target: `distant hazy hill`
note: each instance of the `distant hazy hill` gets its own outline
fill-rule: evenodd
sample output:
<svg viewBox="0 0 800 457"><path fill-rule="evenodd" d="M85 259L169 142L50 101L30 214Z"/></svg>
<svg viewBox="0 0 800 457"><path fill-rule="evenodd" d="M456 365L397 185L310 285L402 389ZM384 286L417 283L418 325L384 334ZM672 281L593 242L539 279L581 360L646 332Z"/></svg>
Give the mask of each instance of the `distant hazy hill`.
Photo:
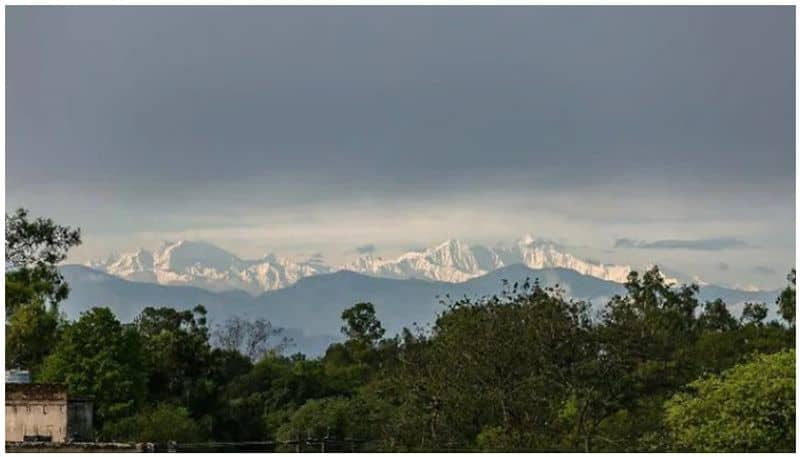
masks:
<svg viewBox="0 0 800 457"><path fill-rule="evenodd" d="M442 308L437 297L477 297L501 293L503 279L512 282L537 278L546 286L560 285L570 297L591 301L595 307L601 306L613 295L625 291L621 284L592 277L564 268L531 269L523 265L513 265L497 269L482 276L459 283L413 279L395 279L381 278L345 271L306 277L287 287L254 296L241 291L214 292L198 287L165 285L129 281L84 266L70 265L60 268L71 287L70 297L62 306L70 319L92 306L107 305L124 321L132 320L144 307L161 305L184 309L203 304L208 310L212 324L233 315L267 318L277 325L288 328L296 343L294 349L313 354L319 353L333 340L339 338L340 316L343 309L357 302L369 301L375 304L380 319L390 335L407 326L430 323ZM744 301L765 302L773 309L777 291L748 292L713 286L702 286L700 296L703 300L721 298L730 305L737 316Z"/></svg>

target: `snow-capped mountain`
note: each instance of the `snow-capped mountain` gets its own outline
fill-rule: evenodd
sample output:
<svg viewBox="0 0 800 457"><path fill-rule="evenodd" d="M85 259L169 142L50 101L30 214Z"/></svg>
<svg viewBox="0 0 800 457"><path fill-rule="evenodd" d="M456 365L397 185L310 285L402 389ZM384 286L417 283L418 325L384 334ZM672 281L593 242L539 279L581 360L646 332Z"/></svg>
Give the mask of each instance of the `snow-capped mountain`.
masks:
<svg viewBox="0 0 800 457"><path fill-rule="evenodd" d="M268 290L280 289L294 283L301 278L318 274L332 272L331 268L321 263L317 257L304 262L295 262L269 254L259 259L251 260L244 260L227 251L210 244L201 242L177 241L179 242L165 242L152 253L142 249L123 255L114 254L104 261L93 261L86 264L95 269L129 280L143 282L151 282L166 285L184 285L195 286L214 291L243 290L255 295Z"/></svg>
<svg viewBox="0 0 800 457"><path fill-rule="evenodd" d="M420 252L408 252L395 259L387 260L369 255L363 256L351 263L344 265L342 269L379 277L398 279L409 279L409 278L438 280L448 282L462 282L502 266L496 258L484 258L478 259L478 251L485 248L469 246L457 240L448 240L439 245Z"/></svg>
<svg viewBox="0 0 800 457"><path fill-rule="evenodd" d="M270 254L256 260L246 260L208 243L183 241L165 242L152 253L142 249L123 255L113 255L105 260L89 262L88 266L124 279L168 285L185 285L201 287L212 291L243 290L253 295L286 287L306 277L343 270L347 270L377 277L396 279L419 279L461 283L507 266L521 264L533 269L566 268L588 276L623 284L632 268L625 265L610 265L586 261L564 251L555 243L527 235L506 247L489 247L467 244L458 240L448 240L436 246L419 251L407 252L393 259L365 255L345 265L335 267L324 264L320 257L315 256L301 262L296 262Z"/></svg>
<svg viewBox="0 0 800 457"><path fill-rule="evenodd" d="M438 297L479 297L496 294L502 290L502 280L514 282L536 278L544 287L558 284L569 298L590 301L595 311L603 307L613 295L624 293L624 286L617 282L606 281L562 268L534 269L517 264L497 269L485 275L462 282L446 282L426 280L403 280L382 278L346 271L322 274L300 279L293 285L254 296L242 291L215 292L195 287L186 287L127 281L83 266L67 265L59 268L73 291L59 307L71 319L94 306L109 306L121 321L130 322L147 306L169 306L179 309L190 309L200 302L205 306L211 322L221 322L232 316L264 317L280 328L302 329L302 335L291 335L297 345L292 348L310 355L322 354L332 340L340 341L341 335L337 336L342 310L351 304L365 301L373 303L387 334L394 334L414 322L423 325L432 322L443 308ZM746 302L768 304L769 319L778 318L775 302L779 290L751 292L709 285L700 287L698 297L701 302L718 298L727 303L732 314L739 317Z"/></svg>
<svg viewBox="0 0 800 457"><path fill-rule="evenodd" d="M510 247L489 248L479 245L468 245L458 240L448 240L437 246L418 252L408 252L395 259L388 260L371 256L364 256L349 264L345 265L343 269L380 277L400 279L412 278L438 280L449 282L462 282L485 274L502 267L521 263L531 268L566 268L582 274L614 282L623 283L631 271L631 266L601 264L585 261L560 250L556 244L548 241L535 239L527 234Z"/></svg>
<svg viewBox="0 0 800 457"><path fill-rule="evenodd" d="M153 254L142 249L139 249L132 253L121 255L115 253L110 255L104 262L98 261L89 262L89 266L129 280L143 282L157 282L157 276L155 275Z"/></svg>

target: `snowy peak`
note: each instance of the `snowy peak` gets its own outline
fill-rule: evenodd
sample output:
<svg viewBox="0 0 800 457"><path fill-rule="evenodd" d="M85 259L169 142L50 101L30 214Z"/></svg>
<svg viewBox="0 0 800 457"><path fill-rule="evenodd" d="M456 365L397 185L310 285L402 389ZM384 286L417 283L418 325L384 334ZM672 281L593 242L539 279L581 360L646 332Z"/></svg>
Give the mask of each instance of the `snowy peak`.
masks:
<svg viewBox="0 0 800 457"><path fill-rule="evenodd" d="M189 241L165 242L152 253L142 249L122 255L113 254L104 260L89 262L87 266L133 281L152 282L167 285L191 285L215 291L232 290L243 290L255 295L268 291L286 287L306 277L342 270L347 270L372 276L397 279L422 279L458 283L486 274L499 268L521 264L533 269L556 268L570 269L582 274L623 284L633 268L623 265L610 265L583 260L563 250L558 244L527 234L509 245L492 247L469 244L456 239L450 239L421 251L409 251L393 259L387 259L369 254L362 256L347 264L337 268L326 264L322 254L314 254L302 261L294 261L269 253L260 259L246 260L209 243Z"/></svg>
<svg viewBox="0 0 800 457"><path fill-rule="evenodd" d="M498 254L504 257L505 264L522 263L531 268L564 268L574 270L582 274L623 284L632 270L630 266L596 263L583 260L561 250L558 245L550 241L533 239L529 234L518 241L516 246L509 250L503 250Z"/></svg>
<svg viewBox="0 0 800 457"><path fill-rule="evenodd" d="M155 282L155 275L153 269L153 255L148 251L141 249L134 252L120 255L118 254L112 254L104 261L98 261L90 262L89 266L111 274L135 281L146 282Z"/></svg>
<svg viewBox="0 0 800 457"><path fill-rule="evenodd" d="M570 254L561 251L555 243L535 238L528 234L518 240L510 247L489 248L481 245L469 245L458 240L448 240L436 246L420 252L408 252L393 260L384 260L368 256L361 257L343 268L361 273L390 278L406 278L410 277L451 282L462 282L508 265L523 264L531 268L564 268L574 270L582 274L620 283L625 282L631 267L625 266L598 264L582 260Z"/></svg>
<svg viewBox="0 0 800 457"><path fill-rule="evenodd" d="M424 251L425 258L433 263L444 266L457 268L462 270L471 271L480 269L477 262L469 246L457 240L448 240L433 249Z"/></svg>
<svg viewBox="0 0 800 457"><path fill-rule="evenodd" d="M490 271L480 264L475 254L474 249L458 240L448 240L438 245L419 252L415 251L408 252L393 260L386 260L368 255L359 258L350 264L344 265L343 269L380 277L403 279L411 278L437 280L448 282L462 282Z"/></svg>
<svg viewBox="0 0 800 457"><path fill-rule="evenodd" d="M187 271L199 265L219 270L241 267L243 263L238 257L222 249L208 243L201 242L180 241L173 243L164 243L156 252L154 257L156 270Z"/></svg>
<svg viewBox="0 0 800 457"><path fill-rule="evenodd" d="M266 291L285 287L306 276L330 272L330 268L318 263L297 263L271 254L257 260L244 260L233 254L209 243L184 241L162 243L153 253L140 249L132 253L111 256L104 261L89 261L88 266L125 279L142 282L151 282L166 285L185 285L201 287L212 291L243 290L255 295Z"/></svg>
<svg viewBox="0 0 800 457"><path fill-rule="evenodd" d="M526 246L534 243L537 240L529 233L527 234L526 234L520 239L518 243Z"/></svg>

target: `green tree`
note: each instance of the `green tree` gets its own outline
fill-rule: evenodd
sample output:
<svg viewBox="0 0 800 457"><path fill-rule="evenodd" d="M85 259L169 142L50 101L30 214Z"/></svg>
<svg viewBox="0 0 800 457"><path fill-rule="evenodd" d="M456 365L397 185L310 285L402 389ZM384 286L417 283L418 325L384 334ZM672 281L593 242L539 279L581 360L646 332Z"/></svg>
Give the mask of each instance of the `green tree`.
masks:
<svg viewBox="0 0 800 457"><path fill-rule="evenodd" d="M666 424L672 440L672 445L675 450L709 452L763 452L772 451L795 452L795 351L793 349L770 355L760 355L749 363L738 365L720 375L699 379L689 384L687 392L677 394L666 403Z"/></svg>
<svg viewBox="0 0 800 457"><path fill-rule="evenodd" d="M759 326L763 325L768 313L768 309L765 303L745 303L740 321L741 325L755 325Z"/></svg>
<svg viewBox="0 0 800 457"><path fill-rule="evenodd" d="M58 303L68 296L69 288L56 266L66 258L67 251L80 243L80 231L57 225L50 219L42 218L30 219L27 210L20 208L10 215L6 214L6 287L5 291L6 311L6 368L19 367L29 369L35 373L43 359L50 352L57 337L58 323Z"/></svg>
<svg viewBox="0 0 800 457"><path fill-rule="evenodd" d="M98 425L132 414L142 405L145 393L145 383L141 341L134 328L120 323L108 308L94 308L83 313L76 322L65 325L54 351L45 359L39 376L38 381L66 383L71 394L90 395L95 397L95 410Z"/></svg>
<svg viewBox="0 0 800 457"><path fill-rule="evenodd" d="M6 316L10 317L18 307L27 303L46 303L53 309L68 296L69 289L61 274L57 270L56 265L65 259L69 249L80 244L80 230L58 225L52 219L40 217L30 220L28 210L20 208L10 215L6 214Z"/></svg>
<svg viewBox="0 0 800 457"><path fill-rule="evenodd" d="M318 440L325 438L330 439L336 439L351 438L347 425L351 422L350 411L350 403L348 399L341 397L329 397L321 399L313 399L306 402L294 412L288 421L282 425L278 431L278 438L282 441L311 438Z"/></svg>
<svg viewBox="0 0 800 457"><path fill-rule="evenodd" d="M451 302L437 320L430 336L406 337L401 345L400 360L387 375L399 384L393 391L402 396L395 404L398 412L421 416L404 418L396 422L406 427L420 427L403 433L415 441L404 443L411 448L463 449L502 443L503 447L495 450L547 450L584 448L584 440L592 434L596 417L604 414L596 393L600 387L591 383L602 378L598 361L598 349L591 337L591 323L587 303L564 300L562 292L525 283L520 290L510 289L506 294L477 300L465 299ZM574 414L563 420L559 418L567 402L572 402Z"/></svg>
<svg viewBox="0 0 800 457"><path fill-rule="evenodd" d="M215 395L217 388L212 379L213 367L205 307L198 305L192 310L180 311L165 307L157 308L147 307L134 319L134 325L143 340L146 360L145 368L148 396L151 403L172 402L186 406L194 418L198 419L207 412L212 403L210 399Z"/></svg>
<svg viewBox="0 0 800 457"><path fill-rule="evenodd" d="M160 404L154 408L148 407L134 416L127 417L112 423L107 424L103 429L102 435L107 439L120 441L162 443L173 441L181 443L194 443L206 439L200 427L190 416L187 410L183 407L167 404Z"/></svg>
<svg viewBox="0 0 800 457"><path fill-rule="evenodd" d="M215 419L215 436L227 440L261 440L274 439L279 428L290 418L294 411L310 399L314 399L338 395L337 391L331 388L329 379L320 360L308 360L303 357L286 358L276 354L267 354L247 372L231 380L224 388L218 414Z"/></svg>
<svg viewBox="0 0 800 457"><path fill-rule="evenodd" d="M607 434L604 438L615 446L623 445L627 449L637 450L638 442L645 436L662 428L657 416L652 414L653 405L659 405L679 387L697 376L699 360L691 350L703 328L694 315L699 305L697 298L698 287L694 285L677 287L667 282L656 266L641 275L633 271L628 277L625 295L613 297L602 312L598 332L601 343L603 364L608 367L612 380L604 394L604 399L610 410L617 409L599 428ZM724 313L717 313L721 323L725 323ZM710 311L722 311L714 303ZM706 317L707 325L713 321ZM612 426L615 420L618 426Z"/></svg>
<svg viewBox="0 0 800 457"><path fill-rule="evenodd" d="M342 318L346 324L340 330L350 339L368 346L374 346L383 336L385 331L376 317L374 306L372 303L358 303L342 312Z"/></svg>
<svg viewBox="0 0 800 457"><path fill-rule="evenodd" d="M16 312L8 319L6 326L6 367L23 367L29 369L35 374L42 361L51 351L55 346L59 321L55 313L48 310L40 303L33 302L18 305Z"/></svg>
<svg viewBox="0 0 800 457"><path fill-rule="evenodd" d="M732 331L737 328L738 324L736 320L730 313L725 303L721 299L718 299L704 303L704 311L699 320L700 327L706 330L720 332Z"/></svg>
<svg viewBox="0 0 800 457"><path fill-rule="evenodd" d="M781 293L777 300L779 314L793 327L795 324L795 320L796 306L795 302L796 290L796 271L793 267L787 278L790 283Z"/></svg>

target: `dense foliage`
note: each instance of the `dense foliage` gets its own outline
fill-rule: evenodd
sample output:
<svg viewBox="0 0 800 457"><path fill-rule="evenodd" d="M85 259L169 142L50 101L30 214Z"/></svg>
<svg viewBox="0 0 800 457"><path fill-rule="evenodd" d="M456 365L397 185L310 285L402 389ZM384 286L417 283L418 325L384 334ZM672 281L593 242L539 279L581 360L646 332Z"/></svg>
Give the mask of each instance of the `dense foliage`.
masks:
<svg viewBox="0 0 800 457"><path fill-rule="evenodd" d="M666 403L666 424L676 448L694 451L746 451L751 452L780 450L791 451L795 448L795 349L768 355L759 355L749 362L735 366L719 375L713 375L690 383L685 393L677 394Z"/></svg>
<svg viewBox="0 0 800 457"><path fill-rule="evenodd" d="M57 343L37 374L36 379L45 382L59 382L67 384L70 392L83 395L92 395L96 398L95 411L99 424L135 413L144 403L145 391L143 340L131 326L121 324L108 308L95 308L83 314L79 320L64 325Z"/></svg>
<svg viewBox="0 0 800 457"><path fill-rule="evenodd" d="M65 259L69 249L80 244L80 230L58 225L53 220L45 218L31 219L27 210L20 208L11 215L6 215L6 235L5 294L7 366L36 368L55 344L58 327L58 303L67 298L70 289L55 266Z"/></svg>
<svg viewBox="0 0 800 457"><path fill-rule="evenodd" d="M65 259L69 249L80 244L80 230L58 225L52 219L44 218L30 219L27 210L20 208L11 215L6 215L6 316L10 316L20 305L29 303L50 304L53 308L69 294L69 288L56 268L57 264Z"/></svg>
<svg viewBox="0 0 800 457"><path fill-rule="evenodd" d="M232 319L210 331L202 305L190 310L147 308L131 323L121 323L108 308L93 308L71 323L44 308L41 296L16 303L7 321L6 354L8 362L33 369L36 380L65 382L73 393L95 395L97 438L136 441L223 442L276 441L279 449L293 450L321 440L326 450L425 451L429 450L676 451L794 451L795 422L794 393L794 273L777 303L783 322L767 322L767 305L747 303L741 316L732 316L727 305L719 300L700 303L696 286L671 286L655 268L642 274L630 274L624 295L614 297L595 313L589 303L569 300L559 288L543 288L537 283L505 285L497 296L445 301L446 308L429 328L406 329L399 335L387 337L372 303L358 303L342 311L344 342L332 344L322 357L309 359L299 354L284 355L285 342L269 322Z"/></svg>

